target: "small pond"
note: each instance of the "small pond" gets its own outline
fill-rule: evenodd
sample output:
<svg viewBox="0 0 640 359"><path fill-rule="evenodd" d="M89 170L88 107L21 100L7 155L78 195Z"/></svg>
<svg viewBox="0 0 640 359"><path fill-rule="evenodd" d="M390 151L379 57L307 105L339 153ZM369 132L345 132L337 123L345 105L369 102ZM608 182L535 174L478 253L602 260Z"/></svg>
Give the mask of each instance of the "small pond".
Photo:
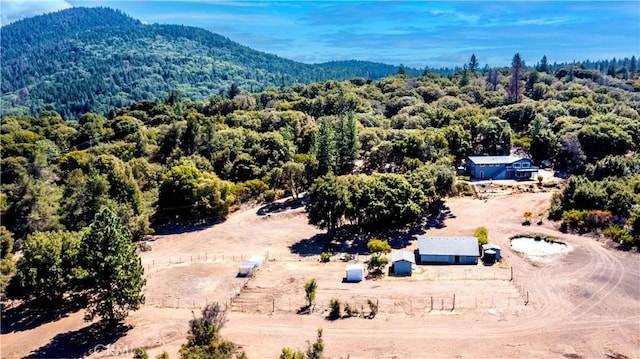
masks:
<svg viewBox="0 0 640 359"><path fill-rule="evenodd" d="M567 248L566 244L550 240L544 237L537 237L523 236L521 237L515 237L511 239L511 245L514 250L523 253L531 255L541 256L554 254L562 252Z"/></svg>

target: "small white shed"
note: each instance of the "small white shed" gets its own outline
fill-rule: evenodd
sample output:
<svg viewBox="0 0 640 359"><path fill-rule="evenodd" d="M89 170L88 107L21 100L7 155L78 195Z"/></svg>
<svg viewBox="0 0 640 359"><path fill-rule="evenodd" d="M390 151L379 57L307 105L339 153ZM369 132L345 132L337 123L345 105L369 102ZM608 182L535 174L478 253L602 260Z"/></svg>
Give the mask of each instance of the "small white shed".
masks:
<svg viewBox="0 0 640 359"><path fill-rule="evenodd" d="M239 267L239 270L238 275L241 276L252 276L255 272L259 265L259 263L254 261L245 261L247 262L242 262Z"/></svg>
<svg viewBox="0 0 640 359"><path fill-rule="evenodd" d="M252 276L258 268L264 263L265 257L263 256L259 256L253 255L255 256L250 256L249 260L241 263L239 267L239 276Z"/></svg>
<svg viewBox="0 0 640 359"><path fill-rule="evenodd" d="M359 282L363 280L364 278L364 265L360 263L361 264L348 264L346 267L346 281L349 282Z"/></svg>
<svg viewBox="0 0 640 359"><path fill-rule="evenodd" d="M406 251L397 251L392 253L393 273L396 275L412 275L412 267L415 263L415 257L413 253Z"/></svg>

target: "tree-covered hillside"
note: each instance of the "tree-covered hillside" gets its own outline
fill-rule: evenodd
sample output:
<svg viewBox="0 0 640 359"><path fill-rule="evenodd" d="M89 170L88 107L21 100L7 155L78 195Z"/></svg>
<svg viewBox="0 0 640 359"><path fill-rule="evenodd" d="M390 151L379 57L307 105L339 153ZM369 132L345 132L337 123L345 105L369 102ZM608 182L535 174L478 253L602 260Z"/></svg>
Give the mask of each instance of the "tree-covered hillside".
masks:
<svg viewBox="0 0 640 359"><path fill-rule="evenodd" d="M397 66L357 61L336 62L314 65L303 64L247 48L224 37L199 28L174 25L146 25L118 11L105 8L72 8L51 14L25 19L0 28L2 55L1 59L2 109L4 114L38 114L45 110L55 110L66 119L78 118L82 114L89 111L105 114L112 108L126 106L136 101L165 99L173 89L192 100L203 100L214 94L227 93L234 82L243 90L257 92L269 87L329 80L341 80L358 77L376 80L397 72ZM414 76L417 70L407 69Z"/></svg>

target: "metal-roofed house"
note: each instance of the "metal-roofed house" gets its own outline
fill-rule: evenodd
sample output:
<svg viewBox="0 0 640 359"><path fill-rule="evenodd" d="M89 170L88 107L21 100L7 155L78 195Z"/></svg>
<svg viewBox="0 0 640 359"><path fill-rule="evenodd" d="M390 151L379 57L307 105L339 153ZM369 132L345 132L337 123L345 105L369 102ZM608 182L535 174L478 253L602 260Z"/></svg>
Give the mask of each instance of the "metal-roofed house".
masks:
<svg viewBox="0 0 640 359"><path fill-rule="evenodd" d="M480 253L477 237L418 237L420 263L433 263L456 264L477 264Z"/></svg>
<svg viewBox="0 0 640 359"><path fill-rule="evenodd" d="M415 262L415 256L412 252L404 251L396 251L391 254L391 257L393 265L393 273L396 275L412 275L412 267Z"/></svg>
<svg viewBox="0 0 640 359"><path fill-rule="evenodd" d="M533 165L532 160L530 159L513 156L469 156L466 162L466 172L472 179L483 180L491 179L496 180L512 179L517 180L527 180L532 179L537 173L539 168Z"/></svg>

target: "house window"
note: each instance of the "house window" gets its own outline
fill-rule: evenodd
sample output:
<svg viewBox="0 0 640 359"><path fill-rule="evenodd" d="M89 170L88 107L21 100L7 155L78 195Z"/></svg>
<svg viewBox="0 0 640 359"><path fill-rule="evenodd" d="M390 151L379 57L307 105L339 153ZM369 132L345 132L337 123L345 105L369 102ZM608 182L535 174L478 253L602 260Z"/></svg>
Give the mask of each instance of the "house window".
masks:
<svg viewBox="0 0 640 359"><path fill-rule="evenodd" d="M485 167L485 164L480 164L480 167Z"/></svg>
<svg viewBox="0 0 640 359"><path fill-rule="evenodd" d="M522 165L523 168L527 168L531 165L527 162L523 162Z"/></svg>
<svg viewBox="0 0 640 359"><path fill-rule="evenodd" d="M514 166L512 167L516 168L520 168L520 164L518 163L516 163L512 165Z"/></svg>

